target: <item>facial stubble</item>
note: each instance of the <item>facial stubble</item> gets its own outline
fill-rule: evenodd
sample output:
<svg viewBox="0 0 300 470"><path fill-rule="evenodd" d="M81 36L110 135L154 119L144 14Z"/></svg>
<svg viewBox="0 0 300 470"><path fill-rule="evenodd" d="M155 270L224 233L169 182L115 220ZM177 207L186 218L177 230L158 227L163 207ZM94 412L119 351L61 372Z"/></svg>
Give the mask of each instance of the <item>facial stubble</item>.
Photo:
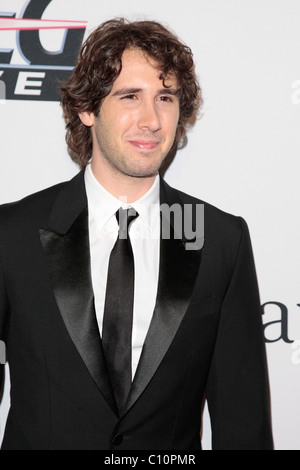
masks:
<svg viewBox="0 0 300 470"><path fill-rule="evenodd" d="M105 162L115 174L136 178L149 177L157 174L173 145L171 145L167 152L163 153L162 152L153 158L153 154L158 152L157 148L152 152L135 152L128 149L120 150L117 145L114 145L107 132L102 127L100 122L98 121L97 129L94 130L94 145L96 140L98 148L99 157L105 160ZM97 119L102 120L99 116ZM175 135L173 143L175 140Z"/></svg>

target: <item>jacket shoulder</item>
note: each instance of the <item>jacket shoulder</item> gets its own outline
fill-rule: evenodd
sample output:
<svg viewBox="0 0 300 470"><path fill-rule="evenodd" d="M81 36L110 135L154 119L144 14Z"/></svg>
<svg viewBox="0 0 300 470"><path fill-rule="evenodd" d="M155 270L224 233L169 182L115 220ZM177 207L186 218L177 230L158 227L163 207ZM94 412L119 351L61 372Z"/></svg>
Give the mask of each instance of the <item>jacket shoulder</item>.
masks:
<svg viewBox="0 0 300 470"><path fill-rule="evenodd" d="M181 191L176 190L177 196L181 200L183 204L191 204L194 206L198 204L203 204L204 208L204 239L203 256L202 260L213 259L216 264L221 263L224 269L228 272L228 276L232 275L239 251L243 241L251 248L251 241L248 227L246 222L243 218L224 211L217 207L209 203Z"/></svg>
<svg viewBox="0 0 300 470"><path fill-rule="evenodd" d="M52 207L58 195L67 183L68 182L63 182L50 187L27 196L17 201L1 205L0 206L0 228L7 227L11 225L16 226L24 222L28 223L45 219L48 217Z"/></svg>
<svg viewBox="0 0 300 470"><path fill-rule="evenodd" d="M174 199L177 198L183 206L184 204L195 206L199 204L204 205L204 213L206 230L212 231L216 233L219 231L224 234L229 231L228 235L230 234L239 236L243 227L246 223L242 217L227 212L203 200L179 190L174 188L170 186L165 182L164 182L170 192L174 194Z"/></svg>

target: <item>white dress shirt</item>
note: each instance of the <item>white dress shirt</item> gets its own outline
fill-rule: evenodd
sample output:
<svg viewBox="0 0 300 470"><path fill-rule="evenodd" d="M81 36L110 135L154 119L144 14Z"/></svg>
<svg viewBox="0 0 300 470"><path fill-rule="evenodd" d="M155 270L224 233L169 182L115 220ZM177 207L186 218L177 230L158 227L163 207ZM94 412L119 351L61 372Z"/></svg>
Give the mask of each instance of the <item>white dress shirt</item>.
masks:
<svg viewBox="0 0 300 470"><path fill-rule="evenodd" d="M135 278L132 341L132 373L134 377L144 342L152 317L155 305L157 292L159 269L160 235L159 198L159 177L157 176L153 185L143 197L131 204L127 204L125 197L118 199L109 193L98 181L94 176L90 165L87 165L85 173L85 182L88 202L89 218L89 232L92 282L95 300L95 306L100 335L102 335L103 318L109 257L118 235L118 223L115 216L120 207L125 208L133 207L140 216L130 225L129 234L133 251L135 267Z"/></svg>

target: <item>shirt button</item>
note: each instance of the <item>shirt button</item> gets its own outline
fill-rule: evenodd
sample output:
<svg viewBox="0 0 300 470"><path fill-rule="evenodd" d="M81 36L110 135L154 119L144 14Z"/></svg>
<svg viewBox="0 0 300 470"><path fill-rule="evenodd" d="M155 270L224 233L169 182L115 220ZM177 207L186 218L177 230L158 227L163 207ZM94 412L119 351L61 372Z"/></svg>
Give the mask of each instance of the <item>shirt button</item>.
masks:
<svg viewBox="0 0 300 470"><path fill-rule="evenodd" d="M123 440L123 436L122 434L118 434L114 436L112 440L113 445L118 446L122 444Z"/></svg>

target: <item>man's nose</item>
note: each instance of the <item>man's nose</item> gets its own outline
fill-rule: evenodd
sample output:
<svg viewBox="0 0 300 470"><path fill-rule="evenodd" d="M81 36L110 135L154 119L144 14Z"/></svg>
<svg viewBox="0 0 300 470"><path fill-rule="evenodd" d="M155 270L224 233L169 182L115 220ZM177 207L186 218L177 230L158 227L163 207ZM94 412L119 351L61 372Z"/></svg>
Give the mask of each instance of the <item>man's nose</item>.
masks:
<svg viewBox="0 0 300 470"><path fill-rule="evenodd" d="M148 100L142 104L142 105L140 109L139 119L138 123L138 127L141 129L147 129L151 131L151 132L155 132L161 129L161 122L159 112L157 108L157 106L155 102Z"/></svg>

